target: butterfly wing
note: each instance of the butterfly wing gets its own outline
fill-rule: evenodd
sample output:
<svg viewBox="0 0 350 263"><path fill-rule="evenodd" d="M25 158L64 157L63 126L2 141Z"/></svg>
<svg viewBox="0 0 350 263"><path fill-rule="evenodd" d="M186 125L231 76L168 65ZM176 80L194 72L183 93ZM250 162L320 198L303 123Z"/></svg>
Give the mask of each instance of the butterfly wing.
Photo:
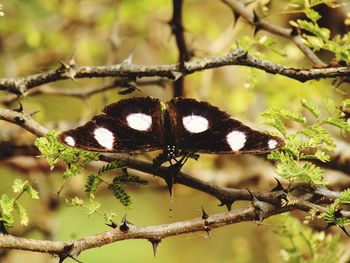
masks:
<svg viewBox="0 0 350 263"><path fill-rule="evenodd" d="M257 154L262 153L268 153L281 147L285 144L279 137L268 135L252 129L238 121L233 119L229 115L218 108L205 102L200 102L193 99L176 98L168 102L168 108L171 118L173 131L178 148L192 152L215 154L253 153Z"/></svg>
<svg viewBox="0 0 350 263"><path fill-rule="evenodd" d="M148 97L143 98L137 98L125 99L107 106L103 110L104 114L98 115L84 125L75 129L66 131L60 134L59 139L62 143L75 147L91 151L106 152L124 152L133 153L150 151L163 148L163 131L161 117L161 105L159 100Z"/></svg>

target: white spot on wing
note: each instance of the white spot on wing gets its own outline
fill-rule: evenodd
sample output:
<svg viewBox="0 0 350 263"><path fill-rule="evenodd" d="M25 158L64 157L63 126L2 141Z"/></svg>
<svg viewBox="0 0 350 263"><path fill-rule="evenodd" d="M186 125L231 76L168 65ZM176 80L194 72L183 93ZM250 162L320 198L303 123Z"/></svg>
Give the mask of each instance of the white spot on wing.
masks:
<svg viewBox="0 0 350 263"><path fill-rule="evenodd" d="M182 121L184 126L186 130L192 133L199 133L203 132L207 130L209 126L209 123L207 119L201 116L197 115L188 115L190 116L183 117Z"/></svg>
<svg viewBox="0 0 350 263"><path fill-rule="evenodd" d="M114 137L112 132L105 128L98 128L94 130L94 137L99 144L109 150L113 149Z"/></svg>
<svg viewBox="0 0 350 263"><path fill-rule="evenodd" d="M246 141L246 137L244 133L239 131L233 131L229 133L226 138L227 142L233 151L237 151L244 147Z"/></svg>
<svg viewBox="0 0 350 263"><path fill-rule="evenodd" d="M126 118L128 126L136 130L142 131L146 131L149 130L152 124L152 117L148 115L141 113L131 113L133 114L129 114Z"/></svg>
<svg viewBox="0 0 350 263"><path fill-rule="evenodd" d="M268 141L268 145L269 149L273 149L276 148L277 144L277 141L273 139L271 139Z"/></svg>
<svg viewBox="0 0 350 263"><path fill-rule="evenodd" d="M64 139L65 142L69 145L74 147L75 146L75 142L74 138L70 136L66 136Z"/></svg>

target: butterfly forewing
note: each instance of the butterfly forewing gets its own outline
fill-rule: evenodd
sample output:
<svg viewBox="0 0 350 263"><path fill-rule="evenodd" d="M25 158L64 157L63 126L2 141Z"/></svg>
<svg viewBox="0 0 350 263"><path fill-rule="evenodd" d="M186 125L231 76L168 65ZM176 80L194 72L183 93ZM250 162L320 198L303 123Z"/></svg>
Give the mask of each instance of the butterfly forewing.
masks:
<svg viewBox="0 0 350 263"><path fill-rule="evenodd" d="M176 98L167 103L172 122L174 135L176 142L178 148L192 152L219 154L248 153L265 153L270 152L283 146L284 144L280 138L259 132L252 129L238 121L231 118L228 114L213 106L204 102L199 102L193 99Z"/></svg>
<svg viewBox="0 0 350 263"><path fill-rule="evenodd" d="M76 147L92 151L107 152L126 152L130 153L145 152L163 148L163 133L161 117L160 100L149 98L134 98L119 101L104 108L104 114L95 116L91 121L80 127L62 133L59 138L64 143Z"/></svg>

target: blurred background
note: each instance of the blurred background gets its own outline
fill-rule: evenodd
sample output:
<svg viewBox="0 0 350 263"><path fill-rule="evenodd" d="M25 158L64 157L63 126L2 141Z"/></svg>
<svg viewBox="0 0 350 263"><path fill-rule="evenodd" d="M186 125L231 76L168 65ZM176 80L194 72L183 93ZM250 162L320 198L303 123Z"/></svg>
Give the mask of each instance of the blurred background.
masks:
<svg viewBox="0 0 350 263"><path fill-rule="evenodd" d="M166 0L139 1L93 0L64 0L22 0L0 1L3 6L4 17L0 17L0 74L1 78L25 76L57 68L61 60L67 64L73 56L78 65L103 65L120 63L131 55L133 63L149 65L172 64L178 62L178 50L168 22L172 15L172 1ZM0 193L11 193L11 185L15 177L34 181L40 195L40 200L29 200L25 204L31 219L29 227L14 226L13 233L39 239L69 240L99 233L110 229L104 224L103 218L96 215L88 217L82 208L67 206L64 201L67 197L77 196L84 198L84 187L88 170L66 182L58 198L57 194L63 186L62 172L65 165L58 165L52 172L44 159L33 156L36 151L33 146L34 136L14 125L0 121L0 140L7 148L0 149ZM155 259L150 242L143 240L124 241L83 252L78 258L83 262L237 262L281 262L284 248L290 246L290 240L278 234L287 226L291 229L299 223L282 215L267 220L261 225L253 222L237 224L212 231L209 236L205 233L197 233L169 238L162 241ZM238 119L257 129L267 130L259 114L269 107L279 106L299 111L301 98L309 99L318 104L326 97L339 101L348 95L347 83L335 89L330 80L311 81L303 83L248 67L232 66L195 73L185 77L185 96L203 100L219 107ZM308 68L313 65L292 42L261 31L254 35L254 29L242 19L236 20L231 10L220 1L200 0L184 1L183 11L186 42L196 58L227 54L237 43L253 54L276 63L298 68ZM132 207L126 209L104 188L95 195L103 205L103 209L116 211L118 221L127 213L130 222L140 226L164 224L201 216L201 206L210 214L224 212L226 208L218 206L219 201L209 195L181 186L176 185L171 199L163 181L148 175L136 173L150 182L146 186L126 188L132 199ZM65 130L82 124L101 111L104 106L123 98L137 96L151 96L166 101L173 97L172 82L165 80L160 83L142 86L134 93L127 95L119 94L120 89L116 88L84 98L67 97L44 94L35 94L26 96L20 100L26 113L37 112L33 118L48 129ZM202 155L198 161L190 160L182 170L190 175L221 186L267 190L275 185L273 166L263 158L252 156L216 156ZM286 8L292 1L253 1L258 14L272 23L289 28L289 20L304 17L301 13L286 12ZM349 6L333 8L320 4L317 8L323 16L319 24L330 29L333 35L347 32L346 20ZM44 86L52 89L71 90L105 87L114 81L110 78L57 81ZM57 262L53 257L37 253L18 251L3 252L0 261L8 263L23 262ZM0 104L11 109L18 108L18 102L13 103L14 96L0 91ZM349 176L341 175L334 177L329 173L329 180L339 180L345 184L349 183ZM11 153L11 143L23 146L23 153ZM325 62L330 62L331 58L328 53L318 53ZM148 153L137 158L150 160L156 155ZM236 202L233 208L245 206L250 203ZM88 168L96 170L100 164L94 163ZM301 246L307 246L300 239ZM65 262L75 262L69 258Z"/></svg>

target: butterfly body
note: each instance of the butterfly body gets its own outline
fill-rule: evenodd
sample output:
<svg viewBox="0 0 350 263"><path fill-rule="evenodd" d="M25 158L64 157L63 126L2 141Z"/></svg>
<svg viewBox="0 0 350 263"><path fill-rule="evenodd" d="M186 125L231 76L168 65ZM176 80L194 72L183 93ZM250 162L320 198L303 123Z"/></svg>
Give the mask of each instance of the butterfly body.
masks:
<svg viewBox="0 0 350 263"><path fill-rule="evenodd" d="M268 153L281 147L285 144L279 137L273 136L256 131L236 120L231 118L227 113L207 103L185 98L175 98L163 105L158 99L147 97L121 100L103 108L103 114L98 115L81 127L63 132L59 137L60 141L73 147L77 147L85 150L103 152L136 153L158 150L163 150L163 155L170 159L176 158L181 153L235 154L244 153Z"/></svg>

